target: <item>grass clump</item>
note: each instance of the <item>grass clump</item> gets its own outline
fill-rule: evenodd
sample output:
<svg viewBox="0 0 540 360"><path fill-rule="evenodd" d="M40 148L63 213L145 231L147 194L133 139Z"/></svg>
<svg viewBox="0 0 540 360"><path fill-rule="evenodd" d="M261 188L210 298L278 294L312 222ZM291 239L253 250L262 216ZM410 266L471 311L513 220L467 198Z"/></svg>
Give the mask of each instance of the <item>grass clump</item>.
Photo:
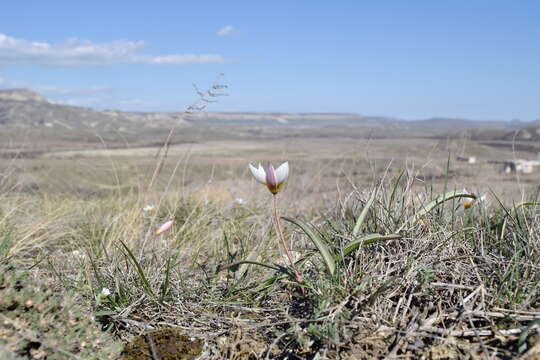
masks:
<svg viewBox="0 0 540 360"><path fill-rule="evenodd" d="M253 299L278 304L279 294L288 293L286 310L271 336L279 336L296 358L308 358L323 354L329 358L369 358L389 356L440 357L464 357L470 355L510 358L533 351L538 333L540 276L538 237L540 226L538 219L538 204L534 201L508 208L498 202L492 205L477 201L478 196L466 192L454 191L440 195L424 193L424 201L419 204L413 200L417 195L404 186L382 187L367 193L353 193L332 212L322 213L310 222L285 217L294 226L288 230L303 237L296 242L302 249L298 254L297 266L305 280L302 285L308 291L306 296L295 295L286 282L295 283L296 276L277 264L262 264L250 261L243 262L264 268L275 268L276 275L261 281L252 290ZM464 206L462 199L473 199L474 205Z"/></svg>

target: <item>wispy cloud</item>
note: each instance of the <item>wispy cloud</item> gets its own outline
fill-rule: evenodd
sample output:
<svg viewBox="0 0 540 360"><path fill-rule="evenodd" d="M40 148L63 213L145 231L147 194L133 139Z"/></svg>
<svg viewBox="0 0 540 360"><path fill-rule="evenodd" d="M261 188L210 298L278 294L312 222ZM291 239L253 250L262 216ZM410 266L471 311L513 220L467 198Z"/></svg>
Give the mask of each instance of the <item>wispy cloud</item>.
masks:
<svg viewBox="0 0 540 360"><path fill-rule="evenodd" d="M233 33L236 29L233 25L227 25L223 27L216 32L216 35L220 37L224 37L229 35Z"/></svg>
<svg viewBox="0 0 540 360"><path fill-rule="evenodd" d="M184 64L207 63L221 63L225 61L221 55L209 54L205 55L183 54L180 55L173 55L163 56L147 57L143 62L153 64Z"/></svg>
<svg viewBox="0 0 540 360"><path fill-rule="evenodd" d="M75 96L93 94L107 92L113 89L106 86L94 86L75 88L69 88L56 86L46 85L30 85L29 87L38 92L42 94L47 95L58 97L71 96Z"/></svg>
<svg viewBox="0 0 540 360"><path fill-rule="evenodd" d="M65 105L88 107L100 110L106 110L110 109L128 111L161 111L163 103L151 98L126 97L116 89L110 86L92 85L81 87L68 87L44 84L40 84L24 81L14 81L2 75L0 78L0 89L27 88L34 91L43 96L53 103Z"/></svg>
<svg viewBox="0 0 540 360"><path fill-rule="evenodd" d="M56 66L85 66L106 65L124 63L136 63L182 65L208 63L220 63L226 60L219 54L178 54L154 56L140 52L146 43L142 41L129 41L121 40L104 43L98 43L72 38L60 43L37 42L14 38L0 33L0 64L34 64Z"/></svg>
<svg viewBox="0 0 540 360"><path fill-rule="evenodd" d="M106 89L100 92L96 89L93 93L91 88L85 89L65 89L59 93L49 92L51 93L39 92L50 100L57 104L75 106L89 107L98 110L108 110L112 109L116 110L133 111L142 111L154 108L158 108L159 104L149 99L144 98L124 97L110 89Z"/></svg>
<svg viewBox="0 0 540 360"><path fill-rule="evenodd" d="M112 96L102 96L98 94L94 96L79 96L71 98L64 98L57 102L65 105L89 107L99 110L111 110L134 111L145 111L158 110L160 104L149 99L139 98L125 98Z"/></svg>
<svg viewBox="0 0 540 360"><path fill-rule="evenodd" d="M103 103L103 99L96 97L81 97L77 98L70 98L64 99L58 103L65 105L77 106L88 107L94 107L99 105Z"/></svg>
<svg viewBox="0 0 540 360"><path fill-rule="evenodd" d="M105 92L109 92L113 90L110 86L95 86L75 87L77 88L51 85L38 84L26 81L16 81L0 76L0 88L27 88L35 91L42 95L55 97L56 98L85 95L94 94L102 94Z"/></svg>

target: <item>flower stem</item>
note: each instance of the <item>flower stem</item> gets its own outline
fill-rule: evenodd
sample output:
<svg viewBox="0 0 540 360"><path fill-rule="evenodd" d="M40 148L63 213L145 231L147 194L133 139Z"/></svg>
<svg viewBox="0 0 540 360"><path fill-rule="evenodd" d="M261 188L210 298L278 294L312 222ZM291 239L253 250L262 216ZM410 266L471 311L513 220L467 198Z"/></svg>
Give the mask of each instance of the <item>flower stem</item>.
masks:
<svg viewBox="0 0 540 360"><path fill-rule="evenodd" d="M290 263L291 268L298 282L301 283L304 281L303 278L297 270L295 265L284 235L280 219L277 208L277 200L275 195L273 195L273 206L275 222L276 226L282 245Z"/></svg>

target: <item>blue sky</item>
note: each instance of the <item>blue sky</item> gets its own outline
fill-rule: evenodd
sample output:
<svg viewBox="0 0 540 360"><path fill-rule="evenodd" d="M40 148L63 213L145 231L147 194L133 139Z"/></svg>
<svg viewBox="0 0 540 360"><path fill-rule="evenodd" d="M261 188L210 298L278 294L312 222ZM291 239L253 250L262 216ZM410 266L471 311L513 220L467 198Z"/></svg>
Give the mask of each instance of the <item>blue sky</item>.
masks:
<svg viewBox="0 0 540 360"><path fill-rule="evenodd" d="M0 14L0 88L29 87L58 102L100 108L111 108L139 111L181 111L196 98L192 85L207 86L223 72L229 95L210 107L210 111L344 112L415 119L436 116L507 120L511 119L534 120L540 117L540 0L370 1L119 1L28 0L3 2Z"/></svg>

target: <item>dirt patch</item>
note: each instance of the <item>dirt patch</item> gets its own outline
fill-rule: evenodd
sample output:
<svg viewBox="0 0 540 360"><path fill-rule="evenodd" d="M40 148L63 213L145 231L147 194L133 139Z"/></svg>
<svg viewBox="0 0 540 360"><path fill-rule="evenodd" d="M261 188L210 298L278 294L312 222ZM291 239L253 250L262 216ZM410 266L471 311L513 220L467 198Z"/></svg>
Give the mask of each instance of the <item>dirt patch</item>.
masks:
<svg viewBox="0 0 540 360"><path fill-rule="evenodd" d="M177 360L182 360L195 359L202 354L203 347L203 340L190 337L182 333L179 329L173 328L164 328L151 331L136 337L126 346L119 360L143 360L148 359Z"/></svg>

